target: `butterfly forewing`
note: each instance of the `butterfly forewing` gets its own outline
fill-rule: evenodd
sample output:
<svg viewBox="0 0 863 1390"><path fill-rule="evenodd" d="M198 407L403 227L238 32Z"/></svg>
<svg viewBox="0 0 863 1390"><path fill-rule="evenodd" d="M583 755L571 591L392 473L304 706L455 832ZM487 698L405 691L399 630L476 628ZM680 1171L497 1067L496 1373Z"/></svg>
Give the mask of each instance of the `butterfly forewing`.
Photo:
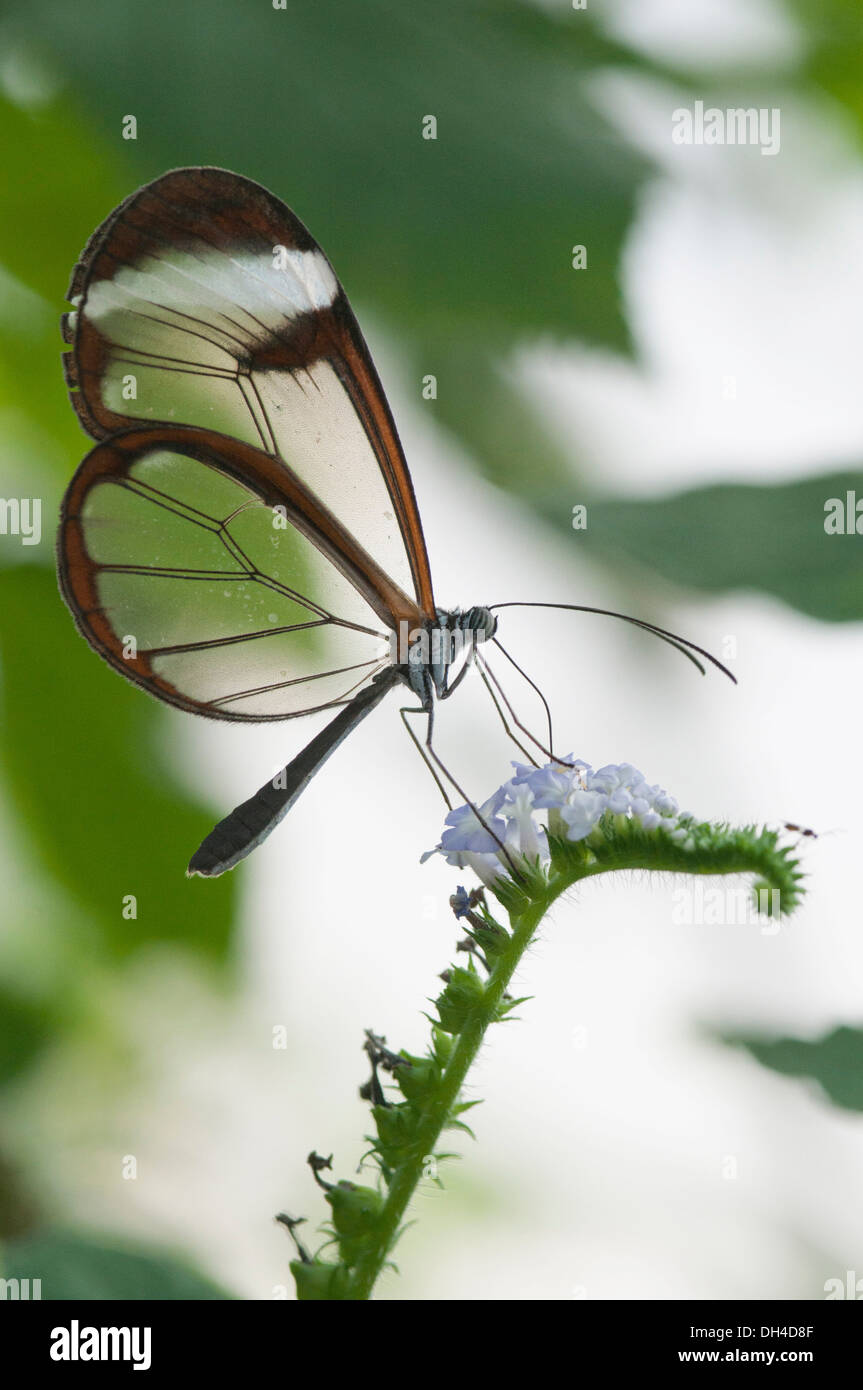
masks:
<svg viewBox="0 0 863 1390"><path fill-rule="evenodd" d="M92 238L73 277L65 334L73 346L65 365L74 403L85 428L104 443L87 457L66 496L60 542L62 590L88 640L125 674L172 703L221 718L282 718L347 699L387 661L385 636L402 618L416 624L434 611L426 554L409 476L381 386L343 291L319 247L289 210L258 185L225 171L199 168L166 175L122 204Z"/></svg>

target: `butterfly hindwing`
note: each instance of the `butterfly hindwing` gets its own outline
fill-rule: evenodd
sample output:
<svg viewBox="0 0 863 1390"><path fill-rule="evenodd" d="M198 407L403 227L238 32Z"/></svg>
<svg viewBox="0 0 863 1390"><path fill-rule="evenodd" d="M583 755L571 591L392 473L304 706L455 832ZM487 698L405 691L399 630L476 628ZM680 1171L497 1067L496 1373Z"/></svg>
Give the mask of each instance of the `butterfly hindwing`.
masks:
<svg viewBox="0 0 863 1390"><path fill-rule="evenodd" d="M341 701L388 660L386 625L374 608L384 609L377 587L367 581L368 558L358 552L353 565L348 542L335 523L273 460L260 459L250 447L195 428L126 431L96 446L73 478L63 502L61 586L84 636L117 670L168 702L213 717L239 719L284 718Z"/></svg>

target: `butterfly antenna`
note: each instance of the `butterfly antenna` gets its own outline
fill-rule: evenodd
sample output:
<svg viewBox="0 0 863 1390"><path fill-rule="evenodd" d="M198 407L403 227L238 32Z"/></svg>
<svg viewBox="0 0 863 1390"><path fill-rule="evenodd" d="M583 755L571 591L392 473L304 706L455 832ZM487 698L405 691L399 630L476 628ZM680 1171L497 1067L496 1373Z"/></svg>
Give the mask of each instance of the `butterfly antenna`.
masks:
<svg viewBox="0 0 863 1390"><path fill-rule="evenodd" d="M737 679L726 666L708 651L692 641L642 619L616 611L592 606L555 603L546 603L523 601L513 601L490 606L492 612L505 608L520 607L553 609L583 612L612 617L626 622L652 634L676 649L690 661L704 675L706 669L693 653L698 653L737 685Z"/></svg>

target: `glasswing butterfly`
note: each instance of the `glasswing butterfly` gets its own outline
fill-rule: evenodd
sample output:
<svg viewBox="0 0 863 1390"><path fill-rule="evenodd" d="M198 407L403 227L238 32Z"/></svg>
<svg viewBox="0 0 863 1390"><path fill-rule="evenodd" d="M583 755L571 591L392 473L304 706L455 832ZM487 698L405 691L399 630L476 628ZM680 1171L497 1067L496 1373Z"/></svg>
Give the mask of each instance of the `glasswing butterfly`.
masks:
<svg viewBox="0 0 863 1390"><path fill-rule="evenodd" d="M487 606L447 612L437 608L413 486L389 406L359 326L330 263L299 219L264 187L224 169L193 167L167 173L123 201L93 234L73 272L63 324L67 386L82 427L98 442L78 468L63 499L58 544L59 587L84 638L117 671L168 704L215 719L260 722L334 709L335 717L285 769L209 833L189 863L188 873L215 877L236 864L269 835L343 738L396 686L407 687L420 703L400 712L414 742L464 797L432 747L434 700L446 698L475 663L510 734L503 709L527 733L476 648L495 637L497 618ZM702 649L640 619L616 613L688 654ZM423 745L404 716L422 711L428 719Z"/></svg>

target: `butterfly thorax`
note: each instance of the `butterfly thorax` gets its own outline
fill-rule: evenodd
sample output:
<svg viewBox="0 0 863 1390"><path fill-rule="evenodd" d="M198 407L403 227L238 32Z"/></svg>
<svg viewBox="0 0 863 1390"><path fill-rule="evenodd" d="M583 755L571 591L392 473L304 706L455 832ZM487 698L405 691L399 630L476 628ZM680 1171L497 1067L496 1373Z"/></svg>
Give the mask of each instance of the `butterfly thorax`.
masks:
<svg viewBox="0 0 863 1390"><path fill-rule="evenodd" d="M477 645L490 639L496 631L497 620L487 607L476 606L466 610L436 610L436 617L423 627L410 632L406 649L398 652L397 663L402 670L405 681L427 708L435 697L445 699L451 687L452 672L458 668L458 678Z"/></svg>

